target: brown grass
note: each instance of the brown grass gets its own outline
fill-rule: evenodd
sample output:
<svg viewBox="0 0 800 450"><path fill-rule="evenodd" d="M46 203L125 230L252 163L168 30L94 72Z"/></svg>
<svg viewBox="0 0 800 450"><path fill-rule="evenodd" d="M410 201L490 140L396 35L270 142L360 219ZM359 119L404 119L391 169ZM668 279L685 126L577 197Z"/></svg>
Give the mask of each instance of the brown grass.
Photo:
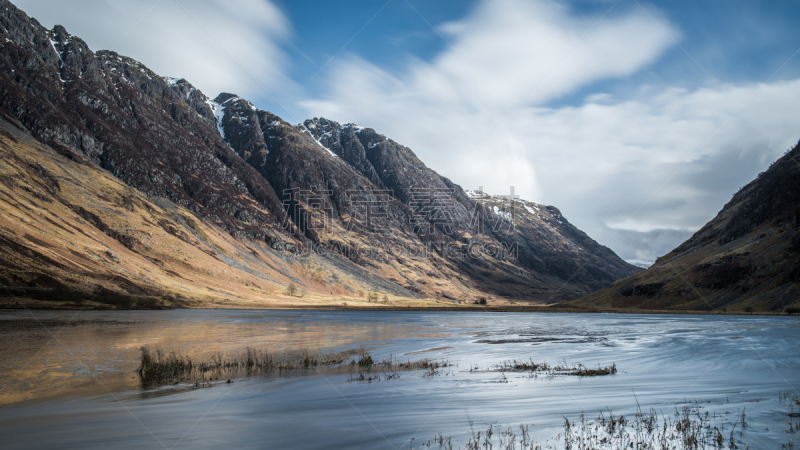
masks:
<svg viewBox="0 0 800 450"><path fill-rule="evenodd" d="M527 372L530 377L537 377L541 375L552 377L561 375L586 377L611 375L617 373L617 368L615 364L605 367L599 367L596 369L590 369L580 363L576 365L570 366L565 362L558 365L552 366L545 362L537 363L530 360L528 362L513 360L511 361L505 361L500 364L483 369L476 367L470 369L471 372L481 371L498 372Z"/></svg>
<svg viewBox="0 0 800 450"><path fill-rule="evenodd" d="M356 353L358 360L353 355L353 351L314 354L304 351L292 353L277 353L261 352L248 347L239 356L227 357L218 353L208 361L193 361L190 357L173 352L167 353L160 349L152 350L142 346L140 364L136 371L143 387L149 387L172 384L185 383L205 384L209 381L227 379L251 375L292 373L297 374L310 373L322 367L328 367L332 370L346 371L352 374L355 369L360 373L378 371L395 373L402 371L424 370L436 375L438 370L453 365L447 361L437 361L426 359L415 361L399 362L390 357L377 363L365 349L359 349ZM372 375L365 375L364 380Z"/></svg>

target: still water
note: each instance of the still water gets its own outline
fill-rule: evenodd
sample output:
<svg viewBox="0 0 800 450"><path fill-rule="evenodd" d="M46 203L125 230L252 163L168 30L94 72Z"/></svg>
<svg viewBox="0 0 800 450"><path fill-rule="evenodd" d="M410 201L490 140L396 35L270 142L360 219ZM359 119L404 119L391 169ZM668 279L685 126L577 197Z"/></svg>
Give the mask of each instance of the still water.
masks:
<svg viewBox="0 0 800 450"><path fill-rule="evenodd" d="M564 448L561 439L565 417L572 421L612 414L632 417L638 407L672 417L685 403L713 415L727 434L746 409L747 428L734 428L737 446L753 449L774 449L800 438L800 432L789 431L789 414L800 412L778 394L800 395L800 320L793 317L432 312L312 311L194 311L100 312L0 312L0 405L0 447L29 448L181 448L441 448L431 439L440 433L456 448L465 448L470 437L492 425L496 431L526 425L531 438L545 448ZM235 353L247 347L275 353L305 350L312 352L367 348L376 361L392 355L402 360L445 359L455 365L426 378L421 371L401 373L400 378L369 383L348 381L347 373L314 372L306 375L254 376L198 389L183 385L142 389L133 373L141 346L177 351L201 360L217 352ZM513 360L596 367L617 364L618 374L598 377L542 376L531 378L525 373L470 371L471 366L483 368ZM64 321L74 317L78 324L63 326Z"/></svg>

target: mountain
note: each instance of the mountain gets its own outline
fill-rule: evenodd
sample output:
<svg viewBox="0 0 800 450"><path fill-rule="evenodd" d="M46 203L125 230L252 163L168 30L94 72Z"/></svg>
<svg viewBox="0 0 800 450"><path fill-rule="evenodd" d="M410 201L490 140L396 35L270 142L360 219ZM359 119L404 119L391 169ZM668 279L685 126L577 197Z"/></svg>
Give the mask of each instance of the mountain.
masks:
<svg viewBox="0 0 800 450"><path fill-rule="evenodd" d="M609 287L577 300L561 305L595 309L624 308L677 310L782 311L800 301L800 223L800 143L733 196L717 215L689 239L668 254L657 259L654 265L642 272L614 283Z"/></svg>
<svg viewBox="0 0 800 450"><path fill-rule="evenodd" d="M58 25L49 31L8 1L0 0L0 135L3 181L0 190L0 280L13 295L49 300L60 298L78 302L106 300L128 305L253 304L257 302L322 302L352 297L357 304L367 291L405 299L467 300L485 295L558 301L589 293L638 270L570 224L555 207L535 204L521 199L468 192L424 165L411 150L368 128L317 118L293 125L229 92L210 98L186 80L159 76L139 62L111 51L92 52L84 42ZM307 297L287 299L284 293L291 284Z"/></svg>
<svg viewBox="0 0 800 450"><path fill-rule="evenodd" d="M638 259L633 259L629 260L625 260L626 262L635 266L638 267L645 269L653 265L655 262L654 260Z"/></svg>

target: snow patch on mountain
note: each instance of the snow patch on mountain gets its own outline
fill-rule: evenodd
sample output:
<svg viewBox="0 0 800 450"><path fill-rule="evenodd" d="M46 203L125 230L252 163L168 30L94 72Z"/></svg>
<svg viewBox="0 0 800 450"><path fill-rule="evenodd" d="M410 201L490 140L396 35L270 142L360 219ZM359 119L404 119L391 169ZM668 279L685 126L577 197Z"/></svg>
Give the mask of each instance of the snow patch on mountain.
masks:
<svg viewBox="0 0 800 450"><path fill-rule="evenodd" d="M356 133L358 133L365 129L365 127L360 126L354 123L348 123L341 126L344 128L352 128L354 129Z"/></svg>
<svg viewBox="0 0 800 450"><path fill-rule="evenodd" d="M225 135L223 127L222 122L224 115L224 109L221 104L207 98L206 104L208 104L212 111L214 115L216 124L219 132L224 141L225 139Z"/></svg>
<svg viewBox="0 0 800 450"><path fill-rule="evenodd" d="M503 219L511 221L513 217L512 213L501 209L497 206L493 204L492 209L495 215L503 218Z"/></svg>
<svg viewBox="0 0 800 450"><path fill-rule="evenodd" d="M50 42L52 47L58 58L62 63L61 65L63 66L63 61L61 57L60 53L55 46L57 42L51 39L50 38ZM7 42L10 40L6 39Z"/></svg>
<svg viewBox="0 0 800 450"><path fill-rule="evenodd" d="M538 215L540 208L535 204L529 203L527 203L522 205L530 214Z"/></svg>
<svg viewBox="0 0 800 450"><path fill-rule="evenodd" d="M467 189L465 192L468 197L472 199L488 199L492 197L492 196L481 191Z"/></svg>
<svg viewBox="0 0 800 450"><path fill-rule="evenodd" d="M302 124L298 124L298 127L302 128L302 133L306 134L320 147L335 158L339 158L336 154L328 148L323 145L319 140L315 138L312 132L305 125L301 123ZM328 131L326 134L330 135Z"/></svg>

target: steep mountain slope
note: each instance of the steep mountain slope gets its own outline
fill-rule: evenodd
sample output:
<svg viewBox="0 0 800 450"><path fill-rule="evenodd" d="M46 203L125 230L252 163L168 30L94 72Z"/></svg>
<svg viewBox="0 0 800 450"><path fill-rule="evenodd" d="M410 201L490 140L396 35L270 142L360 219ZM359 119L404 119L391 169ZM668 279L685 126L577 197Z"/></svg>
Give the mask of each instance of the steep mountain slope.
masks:
<svg viewBox="0 0 800 450"><path fill-rule="evenodd" d="M252 168L234 156L217 132L213 114L196 106L203 114L198 114L161 78L136 61L107 51L91 52L83 41L68 34L60 25L48 32L4 1L0 21L6 41L0 50L0 78L3 112L7 120L18 121L38 139L67 155L78 153L148 195L165 197L211 220L221 223L231 232L276 240L275 216L282 216L280 202L271 188ZM198 91L194 97L204 98Z"/></svg>
<svg viewBox="0 0 800 450"><path fill-rule="evenodd" d="M609 249L598 244L567 221L556 207L540 205L511 197L491 196L481 192L466 192L459 186L427 167L411 150L370 129L351 124L341 125L331 120L316 118L298 126L335 154L340 156L366 178L377 177L379 185L391 191L396 198L418 211L427 211L432 216L430 233L420 233L422 240L430 241L460 242L485 248L497 245L506 249L517 248L515 265L537 278L538 293L568 297L573 294L593 291L621 277L637 272L638 269L622 261ZM436 208L440 204L446 204L447 208Z"/></svg>
<svg viewBox="0 0 800 450"><path fill-rule="evenodd" d="M668 254L658 259L655 264L643 272L616 282L607 288L564 305L591 308L617 308L715 310L723 308L729 310L780 311L800 301L800 223L800 143L737 193L712 220L685 242Z"/></svg>
<svg viewBox="0 0 800 450"><path fill-rule="evenodd" d="M226 305L245 300L259 302L271 298L277 286L302 280L303 266L291 264L285 253L272 249L264 241L234 238L222 229L200 219L187 210L163 198L148 198L97 167L64 157L8 123L0 120L0 255L0 283L9 288L4 289L5 304L15 304L17 296L58 302L134 307L153 307L201 305L208 301Z"/></svg>
<svg viewBox="0 0 800 450"><path fill-rule="evenodd" d="M8 244L1 275L13 286L94 292L99 287L122 294L162 297L248 298L230 291L247 292L256 281L273 297L291 283L314 295L355 295L360 291L376 291L407 298L470 299L483 294L558 301L587 293L637 271L568 223L555 208L484 194L471 195L424 165L411 150L371 130L317 118L295 126L233 94L223 93L212 100L185 80L158 76L139 62L109 51L92 52L80 38L69 35L61 25L48 30L6 0L0 0L0 127L6 131L2 150L7 156L0 167L11 174L0 207L9 213L1 231ZM124 265L129 257L142 270L120 269L115 265L82 263L75 259L37 257L35 264L24 259L26 254L101 255L108 236L113 238L114 253ZM70 198L40 190L24 203L14 202L20 185L47 186L50 180L83 179L75 188L85 191ZM85 243L30 215L32 210L47 215L63 208L67 229L101 237ZM174 254L151 254L153 248L141 245L141 236L154 234L153 225L174 238L169 245ZM53 164L45 171L30 169L34 152ZM205 284L199 280L222 270L237 274ZM21 232L31 220L48 239ZM212 259L194 262L184 255L198 251ZM176 277L173 281L141 275L141 271ZM101 198L96 194L113 184L112 192ZM84 225L94 227L94 235L83 229ZM73 199L94 198L85 204Z"/></svg>

